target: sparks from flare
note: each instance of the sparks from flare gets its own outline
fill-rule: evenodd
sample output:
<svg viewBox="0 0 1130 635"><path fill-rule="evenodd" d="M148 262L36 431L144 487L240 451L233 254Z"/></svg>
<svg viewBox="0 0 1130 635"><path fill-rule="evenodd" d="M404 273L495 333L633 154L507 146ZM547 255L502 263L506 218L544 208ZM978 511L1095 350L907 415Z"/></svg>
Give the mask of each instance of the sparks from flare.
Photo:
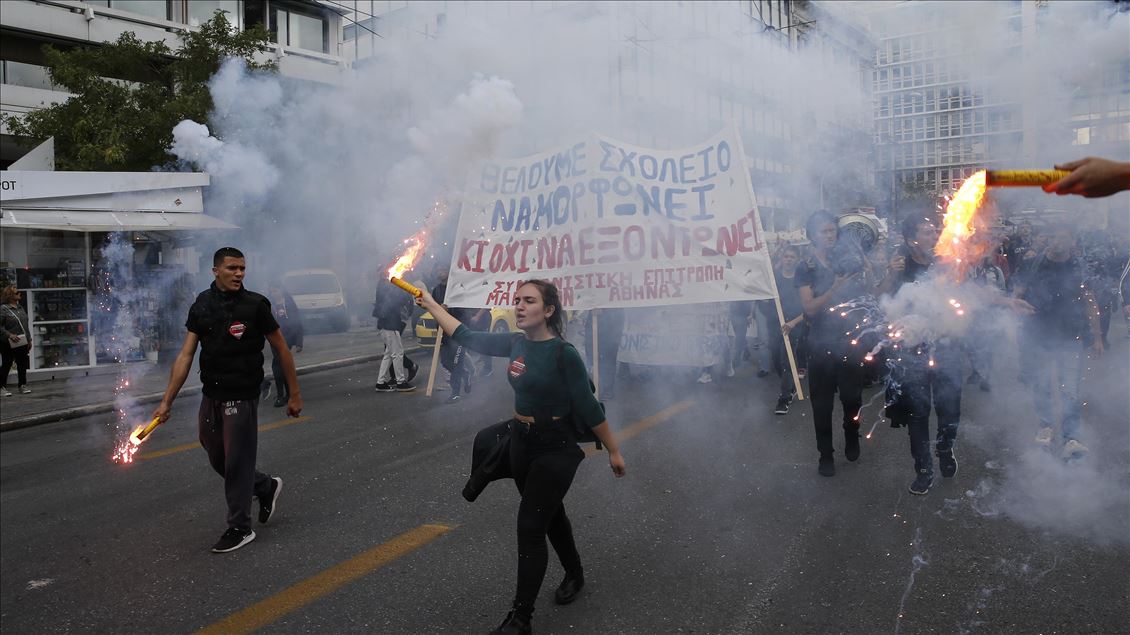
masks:
<svg viewBox="0 0 1130 635"><path fill-rule="evenodd" d="M446 213L447 207L445 202L442 198L437 200L424 222L424 227L408 238L403 241L404 252L387 271L389 279L395 281L401 279L404 274L413 269L417 260L426 248L430 230L442 221ZM400 286L410 293L414 293L402 284Z"/></svg>
<svg viewBox="0 0 1130 635"><path fill-rule="evenodd" d="M427 229L422 229L415 234L404 241L405 248L404 252L388 270L388 274L389 278L400 278L408 271L412 269L416 261L426 245Z"/></svg>

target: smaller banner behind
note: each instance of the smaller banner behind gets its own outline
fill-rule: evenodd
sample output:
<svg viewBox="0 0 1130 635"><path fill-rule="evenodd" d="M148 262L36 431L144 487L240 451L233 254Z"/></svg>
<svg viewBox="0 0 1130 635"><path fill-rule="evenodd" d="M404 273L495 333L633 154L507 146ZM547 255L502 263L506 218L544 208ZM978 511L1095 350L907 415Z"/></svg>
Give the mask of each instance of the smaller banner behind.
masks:
<svg viewBox="0 0 1130 635"><path fill-rule="evenodd" d="M660 152L593 135L559 150L512 161L481 163L469 173L450 274L447 305L460 307L510 306L522 280L545 277L558 286L565 308L584 310L603 307L640 307L773 298L771 265L735 128L688 149Z"/></svg>
<svg viewBox="0 0 1130 635"><path fill-rule="evenodd" d="M707 367L724 362L732 331L726 306L720 302L687 306L676 306L632 310L628 316L621 338L618 356L618 362L647 365Z"/></svg>

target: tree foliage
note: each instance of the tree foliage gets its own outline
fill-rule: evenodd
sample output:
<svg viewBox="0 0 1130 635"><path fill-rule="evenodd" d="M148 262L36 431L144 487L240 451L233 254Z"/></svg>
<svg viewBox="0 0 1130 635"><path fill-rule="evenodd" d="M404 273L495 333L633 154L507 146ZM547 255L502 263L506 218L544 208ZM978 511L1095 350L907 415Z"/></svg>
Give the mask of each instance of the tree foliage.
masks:
<svg viewBox="0 0 1130 635"><path fill-rule="evenodd" d="M38 141L55 137L55 163L58 170L83 171L146 171L174 160L168 151L172 141L172 128L184 118L206 123L213 106L207 82L227 57L242 58L250 69L276 71L274 62L256 63L253 56L267 50L270 34L260 25L242 32L235 32L222 10L218 12L196 30L183 32L179 48L173 52L164 42L141 42L132 31L124 33L115 42L96 47L61 50L48 44L44 48L51 81L73 95L66 101L19 117L5 116L5 123L13 134Z"/></svg>

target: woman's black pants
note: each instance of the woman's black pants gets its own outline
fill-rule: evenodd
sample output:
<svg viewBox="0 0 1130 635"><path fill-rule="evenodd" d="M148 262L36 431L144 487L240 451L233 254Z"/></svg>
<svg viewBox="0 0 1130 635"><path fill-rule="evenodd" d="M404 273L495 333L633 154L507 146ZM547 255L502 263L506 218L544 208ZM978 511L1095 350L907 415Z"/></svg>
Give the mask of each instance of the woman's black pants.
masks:
<svg viewBox="0 0 1130 635"><path fill-rule="evenodd" d="M15 363L17 371L18 386L24 386L27 382L27 372L30 362L29 352L31 347L25 345L14 349L5 342L0 345L0 364L2 364L2 371L0 371L0 387L6 387L11 365Z"/></svg>
<svg viewBox="0 0 1130 635"><path fill-rule="evenodd" d="M809 351L808 381L817 445L821 457L833 457L833 438L832 419L835 393L839 391L843 414L843 427L846 434L857 434L860 424L858 417L862 404L864 369L860 361L851 356L845 361L844 356L824 349L829 347L812 345Z"/></svg>
<svg viewBox="0 0 1130 635"><path fill-rule="evenodd" d="M571 437L561 421L541 421L528 426L515 421L511 440L510 469L521 497L517 518L518 566L517 587L513 607L520 614L531 616L548 564L547 536L568 576L579 576L582 572L581 562L563 500L569 489L584 453Z"/></svg>

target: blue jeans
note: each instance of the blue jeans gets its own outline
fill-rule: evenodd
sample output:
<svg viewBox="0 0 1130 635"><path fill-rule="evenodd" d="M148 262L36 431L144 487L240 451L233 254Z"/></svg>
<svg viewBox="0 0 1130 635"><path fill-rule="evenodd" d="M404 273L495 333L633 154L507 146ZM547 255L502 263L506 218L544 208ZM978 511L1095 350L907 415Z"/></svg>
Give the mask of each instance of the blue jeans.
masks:
<svg viewBox="0 0 1130 635"><path fill-rule="evenodd" d="M1034 403L1041 426L1054 428L1054 401L1058 400L1062 416L1061 434L1064 440L1077 439L1081 428L1081 403L1080 389L1082 377L1084 352L1080 343L1073 341L1061 342L1049 342L1047 347L1037 345L1032 347L1032 357L1035 375L1033 386Z"/></svg>
<svg viewBox="0 0 1130 635"><path fill-rule="evenodd" d="M768 372L774 369L772 361L771 344L771 337L768 319L762 311L755 311L755 320L757 331L757 335L761 343L760 347L757 351L757 355L758 369Z"/></svg>
<svg viewBox="0 0 1130 635"><path fill-rule="evenodd" d="M961 393L962 387L961 358L951 360L943 361L933 368L914 367L906 370L901 386L902 394L900 398L906 409L906 420L910 441L910 447L916 471L933 474L933 459L930 452L930 440L929 423L931 408L937 413L936 449L939 454L952 452L960 421Z"/></svg>

